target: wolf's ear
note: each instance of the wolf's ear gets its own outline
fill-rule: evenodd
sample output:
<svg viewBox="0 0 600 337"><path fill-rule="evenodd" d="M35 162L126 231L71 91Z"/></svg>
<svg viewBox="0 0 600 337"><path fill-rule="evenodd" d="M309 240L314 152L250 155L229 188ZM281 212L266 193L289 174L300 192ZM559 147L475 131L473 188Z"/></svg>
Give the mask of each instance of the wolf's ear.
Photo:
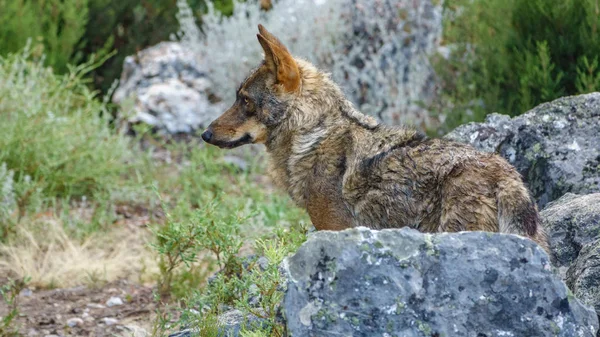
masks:
<svg viewBox="0 0 600 337"><path fill-rule="evenodd" d="M267 66L276 77L277 83L282 85L286 92L295 92L299 89L301 81L298 67L296 62L285 46L274 36L270 33L261 25L259 25L259 32L261 33L256 35L265 53L265 61Z"/></svg>

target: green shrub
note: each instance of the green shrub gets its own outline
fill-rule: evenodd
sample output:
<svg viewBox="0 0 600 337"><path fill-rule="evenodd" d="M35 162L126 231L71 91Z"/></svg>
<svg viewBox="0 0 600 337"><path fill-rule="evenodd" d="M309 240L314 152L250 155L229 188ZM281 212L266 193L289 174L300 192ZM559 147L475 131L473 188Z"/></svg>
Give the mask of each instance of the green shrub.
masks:
<svg viewBox="0 0 600 337"><path fill-rule="evenodd" d="M260 326L247 326L242 329L244 336L284 336L284 328L278 319L279 309L285 287L285 280L280 273L279 266L284 258L296 251L301 244L306 240L307 229L301 224L297 223L288 228L281 228L254 242L254 250L258 255L266 257L266 263L260 264L256 258L247 258L243 264L241 259L233 259L234 263L225 266L211 281L205 288L195 292L186 298L187 308L183 313L180 323L184 326L189 326L194 330L200 332L200 336L216 336L218 322L216 318L226 310L234 308L239 310L247 316L254 315L262 320ZM220 243L224 249L228 250L232 253L239 249L235 234Z"/></svg>
<svg viewBox="0 0 600 337"><path fill-rule="evenodd" d="M2 118L0 125L0 163L5 163L6 169L11 171L17 187L24 186L30 190L15 190L17 202L39 189L47 199L92 196L109 193L120 185L125 174L129 173L137 156L130 147L128 139L110 127L106 105L95 97L95 93L89 90L82 78L90 67L89 63L72 69L65 75L57 75L50 69L31 59L27 51L22 54L13 54L0 58L0 114Z"/></svg>
<svg viewBox="0 0 600 337"><path fill-rule="evenodd" d="M57 72L66 72L67 64L80 61L82 55L76 52L78 44L84 33L88 19L88 0L71 0L67 1L61 0L0 0L0 50L0 55L5 55L12 52L17 52L23 49L28 39L32 39L38 48L36 52L40 55L45 54L46 64L53 67Z"/></svg>
<svg viewBox="0 0 600 337"><path fill-rule="evenodd" d="M216 202L210 202L201 209L196 210L187 221L181 221L167 211L167 206L163 204L166 217L165 223L153 228L156 241L152 246L159 254L159 262L160 276L158 288L161 297L167 298L172 294L177 298L183 297L192 289L196 289L213 271L215 264L219 269L230 268L236 264L236 255L241 247L240 230L240 225L245 219L230 213L226 214L220 213ZM181 268L184 264L188 268ZM199 268L193 264L199 264Z"/></svg>
<svg viewBox="0 0 600 337"><path fill-rule="evenodd" d="M444 41L451 50L449 59L438 58L435 63L442 82L442 107L447 109L446 127L450 128L470 120L481 120L487 113L494 112L517 115L539 104L562 96L600 90L600 70L598 66L600 51L600 14L596 0L452 0L445 2L444 27Z"/></svg>

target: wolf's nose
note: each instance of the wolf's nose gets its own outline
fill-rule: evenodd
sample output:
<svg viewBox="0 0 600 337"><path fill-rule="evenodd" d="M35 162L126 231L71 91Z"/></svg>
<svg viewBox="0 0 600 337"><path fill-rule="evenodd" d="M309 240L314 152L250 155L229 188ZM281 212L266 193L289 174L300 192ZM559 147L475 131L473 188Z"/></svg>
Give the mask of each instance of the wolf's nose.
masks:
<svg viewBox="0 0 600 337"><path fill-rule="evenodd" d="M213 134L212 133L211 131L207 129L201 136L204 141L206 142L210 142L211 139Z"/></svg>

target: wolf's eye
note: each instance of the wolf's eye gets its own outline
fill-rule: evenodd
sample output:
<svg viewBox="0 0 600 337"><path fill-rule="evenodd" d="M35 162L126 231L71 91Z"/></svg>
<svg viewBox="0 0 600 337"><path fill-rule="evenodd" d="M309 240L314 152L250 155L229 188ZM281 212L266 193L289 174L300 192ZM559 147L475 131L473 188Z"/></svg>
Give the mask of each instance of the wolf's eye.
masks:
<svg viewBox="0 0 600 337"><path fill-rule="evenodd" d="M254 108L252 103L248 98L244 98L244 107L245 113L249 116L253 114L254 112Z"/></svg>

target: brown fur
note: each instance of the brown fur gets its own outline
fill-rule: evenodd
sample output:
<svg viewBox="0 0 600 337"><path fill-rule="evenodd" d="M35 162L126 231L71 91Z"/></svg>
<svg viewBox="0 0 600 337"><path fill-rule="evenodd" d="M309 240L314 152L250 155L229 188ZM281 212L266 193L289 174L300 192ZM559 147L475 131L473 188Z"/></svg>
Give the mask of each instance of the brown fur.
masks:
<svg viewBox="0 0 600 337"><path fill-rule="evenodd" d="M307 62L292 57L284 46L260 25L258 38L265 52L265 61L241 84L235 104L210 125L203 137L207 142L223 147L233 147L248 143L264 143L270 155L270 172L274 181L288 192L296 203L307 210L317 230L338 230L358 226L377 228L394 228L407 226L426 232L478 230L518 234L531 238L547 250L547 240L539 220L536 205L515 169L502 158L494 154L481 153L467 145L439 139L428 139L417 131L403 127L388 127L357 111L328 76Z"/></svg>

